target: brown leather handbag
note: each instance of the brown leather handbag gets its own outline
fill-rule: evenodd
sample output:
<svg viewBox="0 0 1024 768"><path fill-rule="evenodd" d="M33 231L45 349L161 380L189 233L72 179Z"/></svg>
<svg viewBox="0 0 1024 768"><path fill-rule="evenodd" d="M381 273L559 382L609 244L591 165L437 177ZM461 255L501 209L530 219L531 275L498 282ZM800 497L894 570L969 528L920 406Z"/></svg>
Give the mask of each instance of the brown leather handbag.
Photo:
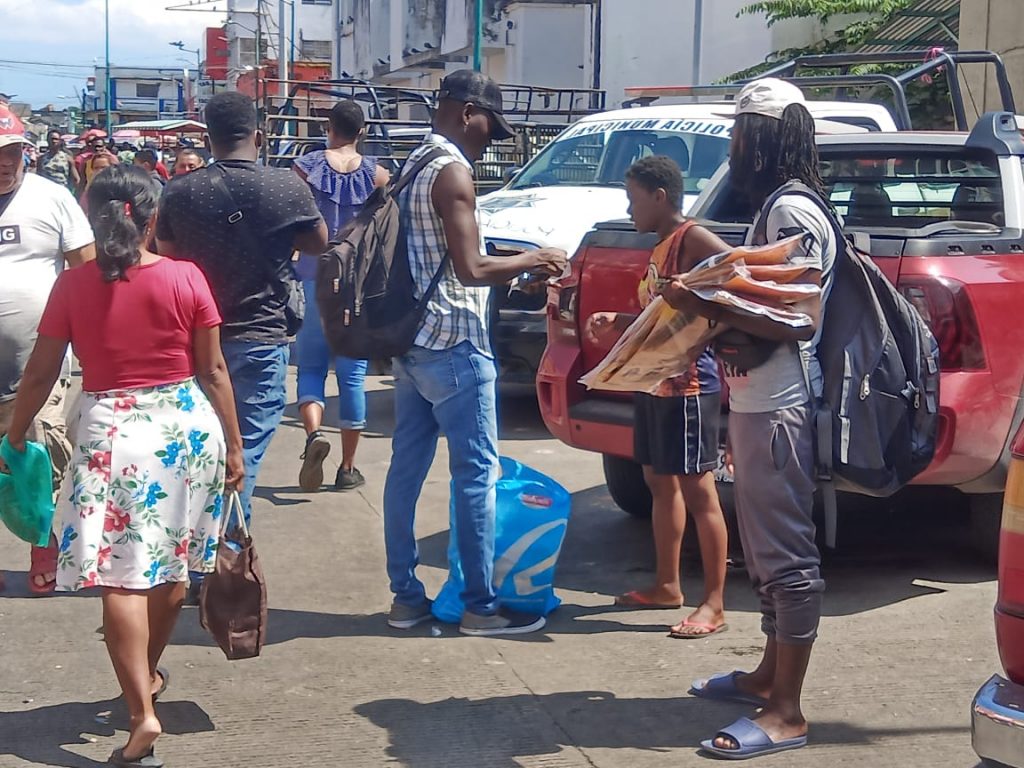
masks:
<svg viewBox="0 0 1024 768"><path fill-rule="evenodd" d="M267 622L267 602L265 578L245 520L241 502L237 491L229 491L227 496L216 558L215 571L205 576L200 593L200 620L202 627L209 631L230 661L258 657L264 644ZM233 514L237 514L238 527L228 532Z"/></svg>

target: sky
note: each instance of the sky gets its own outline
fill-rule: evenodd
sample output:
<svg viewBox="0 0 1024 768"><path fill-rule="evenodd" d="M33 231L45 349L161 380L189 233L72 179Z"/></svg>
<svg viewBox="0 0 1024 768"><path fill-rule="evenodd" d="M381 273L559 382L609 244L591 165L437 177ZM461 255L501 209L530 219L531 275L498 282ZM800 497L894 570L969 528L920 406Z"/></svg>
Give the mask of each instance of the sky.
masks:
<svg viewBox="0 0 1024 768"><path fill-rule="evenodd" d="M37 108L52 104L59 109L77 102L87 76L94 74L94 66L104 66L104 0L0 0L0 92L16 94L15 101L28 102ZM209 26L215 26L225 18L225 14L167 11L167 6L184 4L190 0L110 0L110 59L112 65L178 67L196 69L195 53L181 53L167 43L180 40L190 49L202 48L203 30ZM227 0L220 0L200 7L225 10Z"/></svg>

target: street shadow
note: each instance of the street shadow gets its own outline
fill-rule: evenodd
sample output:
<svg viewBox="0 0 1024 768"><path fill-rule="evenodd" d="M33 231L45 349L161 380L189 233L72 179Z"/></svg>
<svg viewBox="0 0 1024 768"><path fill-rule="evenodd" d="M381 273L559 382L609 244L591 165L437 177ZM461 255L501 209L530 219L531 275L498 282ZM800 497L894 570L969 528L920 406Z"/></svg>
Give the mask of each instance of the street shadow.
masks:
<svg viewBox="0 0 1024 768"><path fill-rule="evenodd" d="M44 600L55 599L63 599L98 598L100 594L100 588L85 589L74 592L51 592L43 594L36 594L29 589L29 575L27 571L3 571L6 588L0 592L0 599L40 599Z"/></svg>
<svg viewBox="0 0 1024 768"><path fill-rule="evenodd" d="M115 736L117 731L129 731L129 716L122 697L90 702L71 702L21 711L0 712L0 757L7 755L18 758L32 764L65 768L93 768L107 764L74 753L65 747L90 744L89 736L110 738ZM164 734L179 735L214 731L215 727L209 716L200 706L190 701L159 701L156 706L156 712L161 722ZM111 742L110 751L122 744Z"/></svg>
<svg viewBox="0 0 1024 768"><path fill-rule="evenodd" d="M720 728L740 716L751 714L749 708L688 698L621 698L607 691L584 691L539 695L526 694L477 700L454 698L425 703L404 699L381 699L356 706L355 712L389 733L388 756L403 765L418 768L476 768L519 768L521 758L557 754L566 749L631 749L655 752L685 749L698 750L700 741L712 737ZM969 727L918 727L902 729L864 729L840 722L821 722L812 724L811 745L868 745L881 738L969 733Z"/></svg>
<svg viewBox="0 0 1024 768"><path fill-rule="evenodd" d="M431 638L465 641L470 639L459 633L457 625L434 620L409 630L395 630L388 627L386 613L360 614L337 614L299 610L268 608L265 646L281 645L300 639L329 639L353 637L385 637L399 639ZM548 624L542 632L503 638L509 641L541 644L553 642L553 636L561 634L604 634L612 632L646 632L665 633L667 623L653 624L626 623L610 617L607 609L564 604L548 616ZM199 624L196 608L186 608L176 625L170 643L177 646L216 647L214 640Z"/></svg>
<svg viewBox="0 0 1024 768"><path fill-rule="evenodd" d="M826 555L822 571L828 585L823 608L826 616L853 615L944 591L944 584L971 584L992 581L997 576L993 567L978 562L964 546L966 517L955 505L944 506L922 503L920 494L883 503L852 499L840 507L840 550ZM559 559L555 579L556 589L607 596L607 607L624 591L650 585L654 574L654 549L650 521L629 516L617 508L604 485L573 493L570 523ZM758 612L760 608L737 551L737 567L730 567L727 576L727 611ZM440 531L419 541L421 563L447 570L448 531ZM682 561L683 587L691 596L699 595L702 587L701 563L696 542L685 548Z"/></svg>
<svg viewBox="0 0 1024 768"><path fill-rule="evenodd" d="M313 501L307 492L302 490L299 486L268 486L260 484L253 492L252 496L268 501L276 507L290 507L309 503Z"/></svg>

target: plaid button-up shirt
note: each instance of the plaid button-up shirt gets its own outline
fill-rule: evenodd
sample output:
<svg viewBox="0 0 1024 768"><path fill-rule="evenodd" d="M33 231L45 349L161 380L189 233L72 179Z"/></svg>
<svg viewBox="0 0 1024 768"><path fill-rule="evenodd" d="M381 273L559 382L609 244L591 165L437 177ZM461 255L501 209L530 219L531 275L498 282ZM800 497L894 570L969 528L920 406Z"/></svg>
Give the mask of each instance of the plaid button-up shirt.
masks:
<svg viewBox="0 0 1024 768"><path fill-rule="evenodd" d="M410 185L400 193L398 200L404 229L407 235L409 261L417 298L425 294L448 249L442 221L431 200L432 187L440 172L451 163L460 163L473 173L472 165L457 146L440 135L431 134L423 145L415 150L407 159L405 169L409 169L423 156L437 147L443 148L448 153L430 162ZM481 353L491 355L487 324L490 288L463 286L456 274L450 259L432 299L428 303L423 323L416 337L415 345L433 350L449 349L467 340ZM481 236L480 248L482 253L486 250Z"/></svg>

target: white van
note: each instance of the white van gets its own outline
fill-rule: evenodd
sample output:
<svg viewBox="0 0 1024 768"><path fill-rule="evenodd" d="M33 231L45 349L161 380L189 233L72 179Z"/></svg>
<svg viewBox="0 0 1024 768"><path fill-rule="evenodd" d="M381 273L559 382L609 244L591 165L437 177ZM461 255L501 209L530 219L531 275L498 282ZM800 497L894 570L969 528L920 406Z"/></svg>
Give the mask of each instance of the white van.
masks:
<svg viewBox="0 0 1024 768"><path fill-rule="evenodd" d="M480 199L479 205L484 239L507 247L559 247L573 254L583 237L597 222L625 218L628 206L624 185L625 171L636 161L648 155L666 155L674 159L683 171L685 183L683 211L688 209L728 155L733 119L720 116L734 109L731 102L642 107L607 112L583 118L564 131L511 180L505 187ZM848 125L849 130L896 131L896 125L888 110L882 105L845 102L808 102L808 106L815 119L829 121L834 131Z"/></svg>
<svg viewBox="0 0 1024 768"><path fill-rule="evenodd" d="M524 167L505 187L480 199L479 206L482 233L490 251L496 253L555 246L573 255L584 235L599 222L626 218L628 205L624 182L626 170L640 158L657 154L671 156L683 171L685 181L683 211L687 211L728 156L733 118L721 116L734 110L733 102L638 107L590 115L571 125ZM546 343L545 294L495 289L492 305L492 335L499 367L499 382L502 392L528 394L534 392L536 371ZM898 128L888 110L881 105L853 102L808 102L808 107L825 132L894 131Z"/></svg>

